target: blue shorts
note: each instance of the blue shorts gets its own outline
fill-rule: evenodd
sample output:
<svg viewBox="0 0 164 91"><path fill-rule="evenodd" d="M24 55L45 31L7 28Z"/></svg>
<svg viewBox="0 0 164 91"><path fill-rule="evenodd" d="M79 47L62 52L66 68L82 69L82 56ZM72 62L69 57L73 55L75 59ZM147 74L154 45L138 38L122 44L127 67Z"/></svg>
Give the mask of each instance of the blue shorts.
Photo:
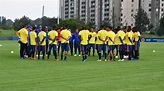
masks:
<svg viewBox="0 0 164 91"><path fill-rule="evenodd" d="M117 51L124 51L125 49L125 45L121 44L123 45L118 45L117 49L119 50Z"/></svg>
<svg viewBox="0 0 164 91"><path fill-rule="evenodd" d="M140 47L140 42L135 42L134 49L135 50L139 51Z"/></svg>
<svg viewBox="0 0 164 91"><path fill-rule="evenodd" d="M31 45L31 51L34 52L35 52L35 48L36 46L35 45Z"/></svg>
<svg viewBox="0 0 164 91"><path fill-rule="evenodd" d="M127 45L126 48L127 53L128 52L132 52L132 47L134 46L130 45Z"/></svg>
<svg viewBox="0 0 164 91"><path fill-rule="evenodd" d="M92 48L95 49L95 44L89 44L89 46L88 44L90 50Z"/></svg>
<svg viewBox="0 0 164 91"><path fill-rule="evenodd" d="M57 50L57 46L54 44L50 44L49 46L49 50L50 52L53 47L53 51L56 51Z"/></svg>
<svg viewBox="0 0 164 91"><path fill-rule="evenodd" d="M101 51L106 51L106 44L101 44L99 46L98 44L98 49L99 53Z"/></svg>
<svg viewBox="0 0 164 91"><path fill-rule="evenodd" d="M87 51L87 47L89 46L86 45L82 45L81 44L80 49L82 52L86 52Z"/></svg>
<svg viewBox="0 0 164 91"><path fill-rule="evenodd" d="M38 50L44 52L46 48L44 47L46 46L39 46L38 48L40 49Z"/></svg>
<svg viewBox="0 0 164 91"><path fill-rule="evenodd" d="M69 49L69 44L67 43L61 43L62 52L67 51L68 53Z"/></svg>
<svg viewBox="0 0 164 91"><path fill-rule="evenodd" d="M113 50L117 47L115 45L108 45L108 50Z"/></svg>

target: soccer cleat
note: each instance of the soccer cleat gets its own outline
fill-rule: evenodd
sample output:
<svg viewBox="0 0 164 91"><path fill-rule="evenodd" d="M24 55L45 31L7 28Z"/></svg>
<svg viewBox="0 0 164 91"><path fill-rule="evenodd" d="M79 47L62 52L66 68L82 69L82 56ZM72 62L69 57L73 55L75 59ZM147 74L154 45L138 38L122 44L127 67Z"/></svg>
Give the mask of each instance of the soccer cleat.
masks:
<svg viewBox="0 0 164 91"><path fill-rule="evenodd" d="M112 62L111 58L110 60L107 61Z"/></svg>
<svg viewBox="0 0 164 91"><path fill-rule="evenodd" d="M30 58L30 60L36 60L36 58Z"/></svg>
<svg viewBox="0 0 164 91"><path fill-rule="evenodd" d="M101 62L101 60L96 60L99 62Z"/></svg>
<svg viewBox="0 0 164 91"><path fill-rule="evenodd" d="M107 61L105 58L105 63Z"/></svg>
<svg viewBox="0 0 164 91"><path fill-rule="evenodd" d="M78 56L76 54L73 56Z"/></svg>
<svg viewBox="0 0 164 91"><path fill-rule="evenodd" d="M19 58L22 59L26 59L23 57Z"/></svg>
<svg viewBox="0 0 164 91"><path fill-rule="evenodd" d="M55 61L58 61L58 59L55 59Z"/></svg>
<svg viewBox="0 0 164 91"><path fill-rule="evenodd" d="M79 58L81 56L79 53Z"/></svg>
<svg viewBox="0 0 164 91"><path fill-rule="evenodd" d="M121 59L117 60L120 61L121 61Z"/></svg>
<svg viewBox="0 0 164 91"><path fill-rule="evenodd" d="M120 60L123 61L124 61L124 59Z"/></svg>

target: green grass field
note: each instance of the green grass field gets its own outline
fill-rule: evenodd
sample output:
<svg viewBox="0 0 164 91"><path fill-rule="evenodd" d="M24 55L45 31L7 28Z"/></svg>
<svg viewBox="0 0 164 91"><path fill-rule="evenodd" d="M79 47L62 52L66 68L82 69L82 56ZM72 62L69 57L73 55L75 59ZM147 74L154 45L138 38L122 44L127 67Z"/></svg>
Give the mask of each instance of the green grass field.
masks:
<svg viewBox="0 0 164 91"><path fill-rule="evenodd" d="M13 30L1 30L0 28L0 36L7 37L12 37L17 35L15 33L17 32Z"/></svg>
<svg viewBox="0 0 164 91"><path fill-rule="evenodd" d="M164 87L164 63L163 59L164 49L164 43L141 43L141 55L139 61L109 62L97 62L97 57L90 57L87 62L81 62L81 57L73 57L69 56L67 62L59 61L57 62L52 60L48 61L37 60L35 61L27 60L29 59L23 60L19 59L19 47L17 41L0 41L1 46L0 47L0 91L163 91ZM11 54L10 51L14 51L14 54ZM152 52L152 50L156 50L156 52Z"/></svg>

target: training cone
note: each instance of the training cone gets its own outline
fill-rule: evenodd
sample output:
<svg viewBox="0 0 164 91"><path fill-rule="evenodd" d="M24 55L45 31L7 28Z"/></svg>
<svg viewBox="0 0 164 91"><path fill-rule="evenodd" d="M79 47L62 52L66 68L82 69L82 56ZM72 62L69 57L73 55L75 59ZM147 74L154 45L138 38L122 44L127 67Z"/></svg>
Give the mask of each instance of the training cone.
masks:
<svg viewBox="0 0 164 91"><path fill-rule="evenodd" d="M13 51L9 52L13 54L15 52Z"/></svg>

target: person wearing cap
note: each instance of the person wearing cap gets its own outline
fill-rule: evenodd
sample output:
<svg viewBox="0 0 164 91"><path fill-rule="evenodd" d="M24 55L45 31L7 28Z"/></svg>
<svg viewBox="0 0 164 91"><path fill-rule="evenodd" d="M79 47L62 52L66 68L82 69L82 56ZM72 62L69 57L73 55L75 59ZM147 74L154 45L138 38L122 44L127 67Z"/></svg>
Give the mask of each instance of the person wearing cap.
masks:
<svg viewBox="0 0 164 91"><path fill-rule="evenodd" d="M48 28L49 27L45 26L46 38L46 53L48 56L48 52L49 42L48 34L49 30L48 32Z"/></svg>
<svg viewBox="0 0 164 91"><path fill-rule="evenodd" d="M30 46L30 52L29 56L30 60L35 60L34 56L35 52L36 49L35 49L37 42L37 35L35 31L36 30L36 26L35 28L34 26L30 33L30 44L31 48Z"/></svg>
<svg viewBox="0 0 164 91"><path fill-rule="evenodd" d="M31 44L30 39L30 32L31 32L33 27L32 27L29 23L27 27L28 35L28 42L27 46L26 57L29 57L30 55Z"/></svg>
<svg viewBox="0 0 164 91"><path fill-rule="evenodd" d="M37 31L35 31L37 35L37 43L38 45L39 43L39 39L38 35L42 30L42 26L40 25L38 29L35 30ZM36 54L38 54L39 46L37 45L36 48Z"/></svg>
<svg viewBox="0 0 164 91"><path fill-rule="evenodd" d="M79 30L77 28L75 32L72 36L74 41L74 56L77 56L77 49L78 51L79 56L81 56L80 53L81 55L80 47L80 43L79 34Z"/></svg>
<svg viewBox="0 0 164 91"><path fill-rule="evenodd" d="M71 33L71 36L69 40L69 47L70 47L70 52L72 57L73 56L73 38L72 35L74 35ZM70 31L71 32L71 31Z"/></svg>
<svg viewBox="0 0 164 91"><path fill-rule="evenodd" d="M25 24L22 29L20 29L17 33L16 31L16 36L21 39L19 40L20 46L20 57L21 59L25 59L24 54L25 56L24 51L26 50L27 51L28 35L27 26L26 24Z"/></svg>

